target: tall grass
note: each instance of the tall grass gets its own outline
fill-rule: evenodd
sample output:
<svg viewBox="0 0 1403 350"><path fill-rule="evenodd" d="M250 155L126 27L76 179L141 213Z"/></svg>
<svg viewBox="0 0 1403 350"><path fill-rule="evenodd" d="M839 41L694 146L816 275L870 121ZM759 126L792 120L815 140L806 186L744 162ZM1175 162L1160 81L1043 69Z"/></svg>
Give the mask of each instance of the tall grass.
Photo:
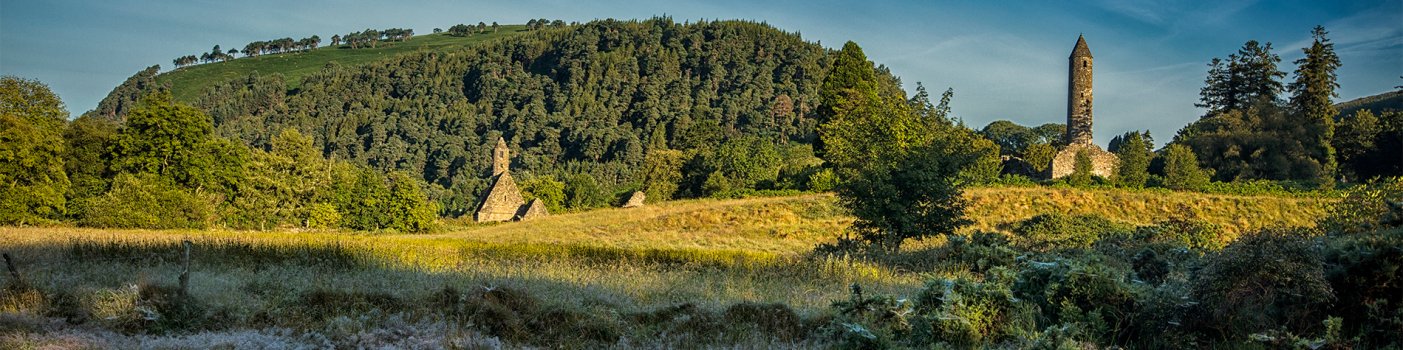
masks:
<svg viewBox="0 0 1403 350"><path fill-rule="evenodd" d="M787 197L676 201L629 209L607 209L553 216L526 222L481 225L449 222L440 234L416 235L337 232L255 232L212 230L119 230L0 227L0 250L14 255L27 281L49 298L26 296L0 300L6 311L90 319L101 326L111 319L129 319L141 291L175 284L182 239L194 245L190 294L211 319L196 323L205 327L284 329L332 334L360 334L342 329L370 329L398 317L408 323L441 321L443 291L512 289L529 293L543 304L533 312L540 317L593 322L601 311L617 322L622 314L643 314L688 305L719 320L728 308L767 310L769 303L788 304L805 320L825 317L832 302L848 298L849 286L856 283L871 294L912 295L930 278L969 274L963 269L934 270L917 268L923 262L895 263L810 255L814 245L831 240L852 221L829 194L812 194ZM1272 224L1306 224L1322 213L1327 199L1029 188L970 189L972 230L1003 230L1011 223L1042 213L1096 214L1120 223L1146 224L1185 214L1238 232ZM912 245L920 250L945 244L942 238Z"/></svg>

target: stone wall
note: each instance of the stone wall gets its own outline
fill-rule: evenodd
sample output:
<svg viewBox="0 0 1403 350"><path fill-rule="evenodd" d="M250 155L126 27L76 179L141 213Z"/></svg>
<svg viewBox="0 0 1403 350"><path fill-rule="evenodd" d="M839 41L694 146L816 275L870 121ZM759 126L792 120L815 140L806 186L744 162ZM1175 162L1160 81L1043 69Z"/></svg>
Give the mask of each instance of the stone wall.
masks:
<svg viewBox="0 0 1403 350"><path fill-rule="evenodd" d="M1072 174L1075 170L1076 156L1078 152L1086 152L1092 161L1092 174L1100 177L1109 178L1114 175L1119 161L1115 154L1108 152L1093 144L1074 144L1064 148L1056 154L1049 169L1050 173L1050 178L1055 179Z"/></svg>

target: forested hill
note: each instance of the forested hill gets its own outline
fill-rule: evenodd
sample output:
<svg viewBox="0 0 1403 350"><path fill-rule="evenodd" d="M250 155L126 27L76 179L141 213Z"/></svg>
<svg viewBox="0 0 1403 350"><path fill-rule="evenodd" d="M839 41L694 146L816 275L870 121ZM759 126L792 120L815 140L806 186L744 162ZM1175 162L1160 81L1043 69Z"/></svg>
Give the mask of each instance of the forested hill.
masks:
<svg viewBox="0 0 1403 350"><path fill-rule="evenodd" d="M791 143L809 144L814 135L818 91L830 62L828 49L762 23L736 21L677 23L664 17L643 21L602 20L580 25L541 29L454 50L425 50L357 66L331 60L290 89L287 75L254 74L216 84L195 95L194 105L212 114L218 134L261 147L282 130L293 127L313 137L328 157L350 160L386 170L397 169L421 175L445 206L446 215L465 212L486 183L490 147L498 136L505 136L513 152L515 173L564 179L583 174L598 179L605 192L623 190L644 180L639 167L652 149L718 151L729 140L745 139L747 144L726 146L748 153L793 155ZM680 179L679 196L714 180L707 173L743 177L729 183L757 189L755 177L719 168L707 155L688 151L683 159L700 179ZM762 164L762 180L773 181L778 164ZM899 84L885 69L877 70L885 83Z"/></svg>
<svg viewBox="0 0 1403 350"><path fill-rule="evenodd" d="M1336 107L1340 113L1338 118L1352 115L1359 110L1370 110L1375 113L1381 113L1390 110L1403 110L1403 90L1399 90L1370 96L1363 97L1337 104Z"/></svg>

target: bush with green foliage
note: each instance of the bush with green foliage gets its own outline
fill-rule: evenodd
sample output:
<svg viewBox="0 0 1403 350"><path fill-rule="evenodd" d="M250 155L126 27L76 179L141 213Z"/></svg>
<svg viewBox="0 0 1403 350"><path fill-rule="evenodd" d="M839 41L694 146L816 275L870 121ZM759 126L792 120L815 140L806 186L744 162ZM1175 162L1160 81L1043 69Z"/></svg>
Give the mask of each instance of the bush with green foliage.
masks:
<svg viewBox="0 0 1403 350"><path fill-rule="evenodd" d="M429 230L434 226L437 212L436 203L427 201L418 182L405 173L399 172L391 173L387 178L368 168L356 169L344 166L334 175L336 179L332 190L336 200L337 212L341 213L343 227L359 230L393 230L405 232L421 232Z"/></svg>
<svg viewBox="0 0 1403 350"><path fill-rule="evenodd" d="M681 151L666 149L654 149L647 154L640 170L640 177L646 197L651 201L665 201L675 199L682 177L682 166L685 160L685 154Z"/></svg>
<svg viewBox="0 0 1403 350"><path fill-rule="evenodd" d="M603 206L609 203L609 196L593 177L587 174L575 174L566 178L564 193L566 207L576 210L589 209Z"/></svg>
<svg viewBox="0 0 1403 350"><path fill-rule="evenodd" d="M1393 177L1374 180L1363 185L1354 187L1346 191L1346 196L1331 209L1329 215L1322 223L1323 228L1334 234L1349 234L1369 232L1403 226L1403 177Z"/></svg>
<svg viewBox="0 0 1403 350"><path fill-rule="evenodd" d="M1075 153L1073 171L1066 179L1068 184L1074 187L1088 187L1094 183L1092 171L1092 161L1089 154L1085 150Z"/></svg>
<svg viewBox="0 0 1403 350"><path fill-rule="evenodd" d="M544 204L548 211L552 213L560 213L564 212L565 204L565 183L557 180L552 177L538 177L521 181L519 185L524 200L529 202L535 199L540 199Z"/></svg>
<svg viewBox="0 0 1403 350"><path fill-rule="evenodd" d="M132 174L122 173L113 178L110 190L99 196L80 199L77 204L76 215L78 222L84 226L126 228L207 228L215 221L215 210L218 200L207 193L190 191L176 184L170 179L153 174Z"/></svg>
<svg viewBox="0 0 1403 350"><path fill-rule="evenodd" d="M1171 144L1165 148L1164 153L1165 164L1164 168L1165 176L1164 185L1168 188L1178 190L1199 190L1209 184L1209 175L1199 168L1197 156L1188 147L1178 144Z"/></svg>
<svg viewBox="0 0 1403 350"><path fill-rule="evenodd" d="M1253 333L1282 328L1297 334L1305 334L1312 331L1326 315L1324 307L1335 301L1334 290L1325 278L1322 252L1319 245L1309 232L1302 230L1270 229L1243 236L1222 250L1205 258L1204 264L1193 280L1194 295L1202 304L1206 326L1229 339L1239 339Z"/></svg>
<svg viewBox="0 0 1403 350"><path fill-rule="evenodd" d="M891 165L874 164L841 183L837 190L840 201L857 219L849 230L858 239L882 250L897 251L904 240L953 233L959 228L972 222L963 216L966 203L961 191L966 184L959 177L961 172L976 162L980 154L964 152L959 145L948 144L942 140L918 147Z"/></svg>
<svg viewBox="0 0 1403 350"><path fill-rule="evenodd" d="M1054 259L1050 261L1030 260L1026 262L1012 288L1017 298L1035 304L1040 312L1040 325L1076 325L1075 334L1082 339L1095 340L1099 343L1117 343L1127 337L1138 299L1143 289L1131 283L1131 272L1123 265L1106 263L1098 260L1104 258L1094 253L1078 259Z"/></svg>
<svg viewBox="0 0 1403 350"><path fill-rule="evenodd" d="M1325 266L1325 276L1334 291L1336 299L1328 314L1343 317L1344 334L1359 334L1360 348L1387 348L1390 344L1397 347L1399 340L1398 335L1403 329L1403 273L1403 229L1395 227L1371 232L1334 236L1326 242L1324 258Z"/></svg>
<svg viewBox="0 0 1403 350"><path fill-rule="evenodd" d="M1145 186L1149 175L1148 169L1153 157L1153 144L1149 137L1148 131L1142 132L1136 131L1117 137L1120 144L1112 151L1117 155L1119 162L1116 172L1115 181L1119 186L1134 188L1141 188Z"/></svg>
<svg viewBox="0 0 1403 350"><path fill-rule="evenodd" d="M1018 246L1028 250L1039 251L1047 251L1057 249L1082 249L1089 248L1099 240L1110 237L1127 235L1134 229L1128 225L1116 223L1102 217L1093 215L1075 215L1055 214L1041 214L1012 225L1011 230L1014 235L1013 240Z"/></svg>
<svg viewBox="0 0 1403 350"><path fill-rule="evenodd" d="M1007 285L994 281L981 282L963 278L932 280L915 298L912 342L918 344L945 344L962 347L975 347L988 346L1006 338L1019 322L1017 313L1024 310L1016 309L1017 300Z"/></svg>
<svg viewBox="0 0 1403 350"><path fill-rule="evenodd" d="M0 185L0 224L17 225L51 223L63 217L67 210L67 194L71 183L65 171L63 132L67 123L68 114L59 98L43 83L10 76L0 77Z"/></svg>

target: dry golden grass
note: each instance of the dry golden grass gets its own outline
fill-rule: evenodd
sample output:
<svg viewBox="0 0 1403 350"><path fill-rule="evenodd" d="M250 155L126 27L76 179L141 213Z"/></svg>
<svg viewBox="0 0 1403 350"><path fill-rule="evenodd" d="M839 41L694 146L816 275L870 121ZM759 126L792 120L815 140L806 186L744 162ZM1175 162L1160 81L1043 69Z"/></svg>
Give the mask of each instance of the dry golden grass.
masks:
<svg viewBox="0 0 1403 350"><path fill-rule="evenodd" d="M0 250L16 257L27 281L42 291L67 293L96 316L125 310L119 307L140 283L174 284L181 239L195 242L190 294L230 319L223 322L248 327L320 327L321 318L307 318L301 310L305 296L322 291L384 295L404 303L399 313L433 315L432 296L446 288L507 287L526 291L546 302L561 307L592 310L602 306L622 312L641 312L689 302L715 311L745 301L785 303L806 316L824 312L833 301L847 298L849 284L858 283L872 294L912 295L930 278L948 272L919 273L880 264L836 258L812 258L807 255L816 244L833 240L852 221L829 193L783 197L676 201L629 209L607 209L557 215L526 222L479 225L447 223L439 233L418 235L338 232L141 230L0 227ZM1234 234L1267 226L1311 225L1325 210L1331 199L1038 188L970 189L971 230L999 230L1000 226L1042 213L1097 214L1122 223L1149 224L1176 215L1217 223ZM2 304L4 312L37 313L34 306L15 298L16 305ZM943 243L937 237L910 246L923 248Z"/></svg>
<svg viewBox="0 0 1403 350"><path fill-rule="evenodd" d="M1091 190L1063 188L1029 187L1025 188L983 188L969 190L970 206L967 215L976 221L971 230L998 230L1001 225L1017 222L1042 213L1085 214L1099 215L1111 220L1138 225L1147 225L1173 217L1203 220L1219 225L1231 236L1267 227L1280 226L1298 226L1313 227L1316 221L1325 215L1327 208L1336 199L1312 197L1246 196L1146 190L1134 191L1101 189Z"/></svg>

